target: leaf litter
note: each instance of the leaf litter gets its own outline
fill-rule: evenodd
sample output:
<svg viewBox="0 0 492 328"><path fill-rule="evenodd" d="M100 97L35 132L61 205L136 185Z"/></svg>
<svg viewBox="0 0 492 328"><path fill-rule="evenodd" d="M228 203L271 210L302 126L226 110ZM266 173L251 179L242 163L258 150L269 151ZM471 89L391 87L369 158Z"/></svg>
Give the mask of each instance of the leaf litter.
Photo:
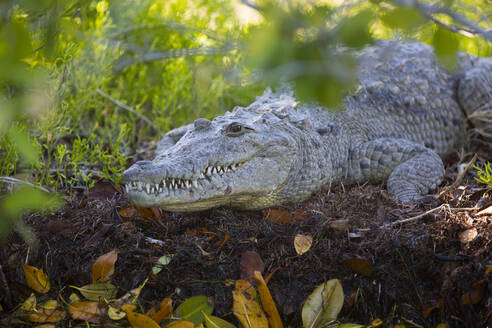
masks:
<svg viewBox="0 0 492 328"><path fill-rule="evenodd" d="M192 296L206 296L214 305L213 315L239 327L239 322L233 315L233 293L236 289L230 282L250 275L258 265L253 259L244 277L241 258L247 252L255 252L263 262L268 288L284 325L302 326L301 309L307 297L320 285L332 279L338 279L352 305L344 305L337 318L343 325L355 327L354 321L368 326L374 318L383 318L386 324L411 326L410 322L426 327L435 327L444 322L449 326L473 327L488 318L488 305L492 303L490 293L492 222L491 206L492 198L485 189L475 183L472 172L467 172L463 184L467 187L447 190L437 201L415 206L399 206L393 203L382 186L354 186L340 185L323 188L306 202L268 211L236 211L224 208L189 214L170 213L154 209L149 211L133 207L117 192L110 197L73 198L63 209L52 214L31 214L25 218L40 240L40 248L29 250L29 264L48 273L46 278L36 278L44 294L37 294L39 304L56 299L59 292L66 299L72 299L70 286L83 286L93 280L92 266L101 255L117 250L118 259L113 271L103 268L97 280L108 279L117 289L120 302L89 301L83 296L69 305L72 311L97 323L108 319L108 308L115 307L114 319L121 316L120 309L126 312L140 311L135 302L140 302L146 311L168 297L177 306ZM9 284L11 297L19 305L31 295L22 268L27 250L19 236L13 235L0 249L0 262ZM300 257L292 243L297 235L310 236L315 242ZM452 185L456 177L458 162L456 158L448 162L444 185ZM491 149L481 149L479 159L490 160ZM12 312L0 298L2 309L0 320ZM429 212L418 219L391 226L390 224ZM440 300L439 308L422 308L422 304L432 304L433 300ZM172 254L172 260L162 264L164 254ZM157 264L161 270L154 275L150 273ZM190 324L185 321L172 323L177 326ZM434 210L443 202L450 206ZM74 319L67 311L66 321ZM170 318L163 314L162 323ZM155 321L152 312L146 315ZM147 243L151 239L160 243Z"/></svg>

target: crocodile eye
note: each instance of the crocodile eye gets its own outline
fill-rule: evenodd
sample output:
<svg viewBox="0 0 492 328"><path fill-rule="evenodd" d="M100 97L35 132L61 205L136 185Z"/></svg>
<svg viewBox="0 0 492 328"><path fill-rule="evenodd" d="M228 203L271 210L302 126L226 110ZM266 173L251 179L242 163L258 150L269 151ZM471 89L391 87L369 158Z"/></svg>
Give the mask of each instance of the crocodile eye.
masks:
<svg viewBox="0 0 492 328"><path fill-rule="evenodd" d="M236 137L241 135L245 133L245 132L252 131L253 129L242 125L242 124L236 122L232 122L234 123L229 124L225 130L225 135L233 137Z"/></svg>

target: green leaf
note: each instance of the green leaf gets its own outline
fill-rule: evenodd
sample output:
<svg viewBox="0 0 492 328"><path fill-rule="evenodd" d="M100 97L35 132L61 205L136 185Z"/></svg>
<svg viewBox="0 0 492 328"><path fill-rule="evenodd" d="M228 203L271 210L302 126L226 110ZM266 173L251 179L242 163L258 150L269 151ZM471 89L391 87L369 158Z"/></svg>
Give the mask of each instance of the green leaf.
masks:
<svg viewBox="0 0 492 328"><path fill-rule="evenodd" d="M95 283L80 287L70 286L71 287L78 290L86 299L94 301L98 301L102 299L114 299L116 296L118 290L115 286L109 283Z"/></svg>
<svg viewBox="0 0 492 328"><path fill-rule="evenodd" d="M445 29L441 27L438 27L433 37L432 43L435 49L435 53L444 67L448 69L452 69L456 68L457 60L457 51L459 47L459 42L454 33Z"/></svg>
<svg viewBox="0 0 492 328"><path fill-rule="evenodd" d="M374 19L374 15L372 11L368 9L366 9L351 17L347 18L341 24L339 32L343 42L346 46L354 48L361 48L371 42L372 38L370 30L370 25Z"/></svg>
<svg viewBox="0 0 492 328"><path fill-rule="evenodd" d="M213 305L209 301L209 299L205 296L195 296L187 299L177 307L175 315L183 320L186 320L192 322L196 325L202 324L205 320L202 311L209 316L213 311Z"/></svg>
<svg viewBox="0 0 492 328"><path fill-rule="evenodd" d="M32 211L54 209L62 205L62 201L57 197L32 187L26 187L21 188L17 191L3 199L0 203L0 210L9 216L16 217L28 210Z"/></svg>
<svg viewBox="0 0 492 328"><path fill-rule="evenodd" d="M37 162L39 157L38 150L34 146L30 140L29 135L26 131L19 128L14 128L9 130L9 137L11 140L17 151L28 163L33 164Z"/></svg>
<svg viewBox="0 0 492 328"><path fill-rule="evenodd" d="M172 254L168 255L165 255L159 258L157 263L152 269L152 274L156 275L157 274L162 270L163 266L164 266L168 265L171 261L174 255Z"/></svg>
<svg viewBox="0 0 492 328"><path fill-rule="evenodd" d="M215 316L209 315L202 311L202 315L204 316L205 320L205 324L207 328L237 328L234 325L220 318Z"/></svg>
<svg viewBox="0 0 492 328"><path fill-rule="evenodd" d="M412 8L398 7L382 15L381 19L384 24L392 28L402 29L402 30L406 31L418 28L420 26L425 23L426 20L424 18L418 11Z"/></svg>

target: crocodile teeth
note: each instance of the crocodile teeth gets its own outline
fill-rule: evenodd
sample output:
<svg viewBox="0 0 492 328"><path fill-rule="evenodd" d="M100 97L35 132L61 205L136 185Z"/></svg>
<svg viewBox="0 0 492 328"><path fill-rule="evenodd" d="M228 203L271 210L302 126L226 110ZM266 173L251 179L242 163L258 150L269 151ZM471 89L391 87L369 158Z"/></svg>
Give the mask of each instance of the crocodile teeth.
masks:
<svg viewBox="0 0 492 328"><path fill-rule="evenodd" d="M137 183L137 187L138 191L142 191L142 182L138 181Z"/></svg>
<svg viewBox="0 0 492 328"><path fill-rule="evenodd" d="M195 188L198 188L198 184L197 180L192 180L192 183Z"/></svg>
<svg viewBox="0 0 492 328"><path fill-rule="evenodd" d="M148 182L145 186L146 192L149 193L150 193L150 185Z"/></svg>

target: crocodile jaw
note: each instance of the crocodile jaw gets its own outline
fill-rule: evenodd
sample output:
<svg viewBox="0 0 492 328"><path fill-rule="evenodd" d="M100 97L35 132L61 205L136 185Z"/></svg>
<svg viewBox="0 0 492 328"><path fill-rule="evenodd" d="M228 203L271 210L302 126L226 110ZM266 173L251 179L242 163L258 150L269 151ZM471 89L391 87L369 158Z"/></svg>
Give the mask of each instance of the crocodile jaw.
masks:
<svg viewBox="0 0 492 328"><path fill-rule="evenodd" d="M169 211L184 212L199 211L219 206L229 206L244 209L254 209L263 207L275 198L276 193L288 176L289 170L283 165L279 166L278 161L286 165L285 158L280 158L276 160L261 158L254 158L249 160L233 163L210 165L205 166L198 174L170 173L168 168L154 167L150 164L146 167L132 167L126 171L123 177L123 184L130 200L137 205L147 207L158 207Z"/></svg>

